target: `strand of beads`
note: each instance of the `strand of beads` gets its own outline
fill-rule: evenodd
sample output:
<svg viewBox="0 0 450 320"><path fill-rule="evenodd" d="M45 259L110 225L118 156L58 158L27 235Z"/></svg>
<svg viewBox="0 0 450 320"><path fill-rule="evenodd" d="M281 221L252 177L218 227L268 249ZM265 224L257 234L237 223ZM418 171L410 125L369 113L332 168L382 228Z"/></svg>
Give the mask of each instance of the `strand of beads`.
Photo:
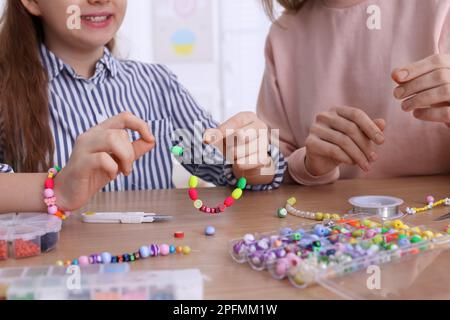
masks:
<svg viewBox="0 0 450 320"><path fill-rule="evenodd" d="M450 206L450 198L445 198L437 201L436 202L434 197L430 195L426 197L426 201L427 205L423 207L417 207L419 208L414 207L410 207L406 208L406 213L410 215L413 215L419 213L425 212L442 205L449 206Z"/></svg>
<svg viewBox="0 0 450 320"><path fill-rule="evenodd" d="M93 264L113 264L134 262L151 257L166 256L174 254L180 254L189 255L192 249L188 246L178 246L163 244L160 245L154 244L147 246L143 246L136 252L130 254L126 253L114 256L108 252L104 252L100 254L92 254L88 256L81 256L77 259L69 260L65 263L59 259L56 264L60 266L67 265L74 265L85 266Z"/></svg>
<svg viewBox="0 0 450 320"><path fill-rule="evenodd" d="M191 176L189 182L189 188L188 193L190 198L193 202L195 208L202 212L209 214L219 214L224 212L227 208L232 206L235 201L239 200L242 196L245 189L247 185L247 180L244 178L239 178L236 189L232 193L228 198L226 198L224 202L216 207L212 208L205 205L202 200L199 199L197 188L199 181L198 177L194 176Z"/></svg>
<svg viewBox="0 0 450 320"><path fill-rule="evenodd" d="M337 221L341 220L341 216L338 214L334 214L318 212L314 212L302 211L295 208L294 206L297 202L297 198L293 197L289 199L288 199L286 204L285 209L289 214L294 216L312 220L320 221L329 220ZM283 217L283 213L281 208L278 212L278 217Z"/></svg>

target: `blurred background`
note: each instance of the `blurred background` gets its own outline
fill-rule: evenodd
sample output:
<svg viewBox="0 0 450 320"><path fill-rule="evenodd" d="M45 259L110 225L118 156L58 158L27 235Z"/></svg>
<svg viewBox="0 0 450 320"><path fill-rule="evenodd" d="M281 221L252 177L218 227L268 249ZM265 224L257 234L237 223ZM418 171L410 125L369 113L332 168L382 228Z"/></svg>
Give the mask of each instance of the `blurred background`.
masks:
<svg viewBox="0 0 450 320"><path fill-rule="evenodd" d="M132 59L152 63L164 63L174 72L202 106L220 122L241 111L254 111L264 68L264 52L265 40L271 23L263 12L260 0L128 0L128 11L123 25L118 36L118 57L126 59ZM179 186L181 180L185 185L185 177L177 168L174 175L175 184ZM0 0L1 7L6 0Z"/></svg>

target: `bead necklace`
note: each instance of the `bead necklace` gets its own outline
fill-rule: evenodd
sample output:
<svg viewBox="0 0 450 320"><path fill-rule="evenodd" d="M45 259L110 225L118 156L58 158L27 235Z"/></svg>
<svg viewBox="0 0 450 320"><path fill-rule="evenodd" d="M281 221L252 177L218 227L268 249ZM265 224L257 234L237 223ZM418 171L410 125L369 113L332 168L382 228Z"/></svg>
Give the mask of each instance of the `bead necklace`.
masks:
<svg viewBox="0 0 450 320"><path fill-rule="evenodd" d="M445 198L437 201L436 202L434 197L432 196L427 196L426 199L426 203L428 203L428 205L421 207L415 208L417 207L410 207L406 208L406 213L410 215L415 215L413 214L425 212L431 210L436 207L443 205L448 206L450 206L450 198Z"/></svg>
<svg viewBox="0 0 450 320"><path fill-rule="evenodd" d="M336 221L341 220L341 216L338 214L334 214L318 212L314 212L302 211L295 208L294 206L297 202L297 198L293 197L289 199L288 198L285 208L283 208L278 211L278 215L279 217L283 217L283 213L284 213L283 209L285 209L289 214L294 216L317 221L332 220Z"/></svg>
<svg viewBox="0 0 450 320"><path fill-rule="evenodd" d="M209 214L219 214L224 212L227 208L232 206L235 201L239 200L242 196L245 189L247 185L247 180L243 177L240 178L237 183L236 188L232 193L231 196L227 197L224 202L216 207L210 207L205 205L203 201L199 199L197 188L199 183L199 179L196 175L192 175L189 180L189 185L188 193L189 197L193 202L194 207L200 211ZM179 157L183 156L184 152L183 147L179 146L175 146L171 148L171 152L174 156Z"/></svg>
<svg viewBox="0 0 450 320"><path fill-rule="evenodd" d="M181 254L187 255L191 253L191 248L187 246L177 246L164 244L160 245L152 244L148 246L142 246L137 252L129 254L125 253L121 255L114 256L108 252L104 252L100 254L92 254L88 256L81 256L76 259L66 261L65 264L61 259L55 263L60 266L68 266L73 265L86 266L92 264L112 264L133 262L150 257L165 256L176 253Z"/></svg>

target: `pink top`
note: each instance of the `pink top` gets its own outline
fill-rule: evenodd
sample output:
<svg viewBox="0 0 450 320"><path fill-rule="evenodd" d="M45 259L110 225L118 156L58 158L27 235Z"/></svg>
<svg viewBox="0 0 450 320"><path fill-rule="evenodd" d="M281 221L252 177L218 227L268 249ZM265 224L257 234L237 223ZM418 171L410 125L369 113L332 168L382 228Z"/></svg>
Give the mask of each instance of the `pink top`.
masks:
<svg viewBox="0 0 450 320"><path fill-rule="evenodd" d="M266 54L267 64L258 104L258 115L272 128L280 129L280 148L288 160L290 177L300 184L309 185L330 183L338 179L367 178L376 178L450 173L450 129L443 124L420 121L401 109L401 101L394 99L393 92L396 85L390 77L394 68L403 67L436 53L450 53L450 0L328 0L308 0L303 8L296 14L285 14L272 27L267 41ZM338 105L362 108L372 119L383 118L388 122L385 132L386 141L377 151L379 158L372 166L372 170L366 173L356 166L342 165L336 170L324 176L316 177L308 173L304 164L305 151L304 146L310 127L318 113ZM367 12L369 5L377 5L381 10L381 30L370 30L367 26L367 21L370 16Z"/></svg>

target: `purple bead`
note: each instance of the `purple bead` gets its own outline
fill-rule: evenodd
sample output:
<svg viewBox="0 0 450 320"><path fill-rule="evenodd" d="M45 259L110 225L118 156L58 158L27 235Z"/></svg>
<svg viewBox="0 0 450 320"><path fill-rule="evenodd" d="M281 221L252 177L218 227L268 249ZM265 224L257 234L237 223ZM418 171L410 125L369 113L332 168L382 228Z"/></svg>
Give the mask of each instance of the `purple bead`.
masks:
<svg viewBox="0 0 450 320"><path fill-rule="evenodd" d="M154 244L150 245L150 248L151 256L154 257L158 256L160 253L160 249L158 245Z"/></svg>
<svg viewBox="0 0 450 320"><path fill-rule="evenodd" d="M277 249L275 253L278 258L282 258L282 257L286 256L286 251L283 249Z"/></svg>
<svg viewBox="0 0 450 320"><path fill-rule="evenodd" d="M233 247L233 249L236 254L240 254L243 248L243 241L238 241L240 242L235 243Z"/></svg>

